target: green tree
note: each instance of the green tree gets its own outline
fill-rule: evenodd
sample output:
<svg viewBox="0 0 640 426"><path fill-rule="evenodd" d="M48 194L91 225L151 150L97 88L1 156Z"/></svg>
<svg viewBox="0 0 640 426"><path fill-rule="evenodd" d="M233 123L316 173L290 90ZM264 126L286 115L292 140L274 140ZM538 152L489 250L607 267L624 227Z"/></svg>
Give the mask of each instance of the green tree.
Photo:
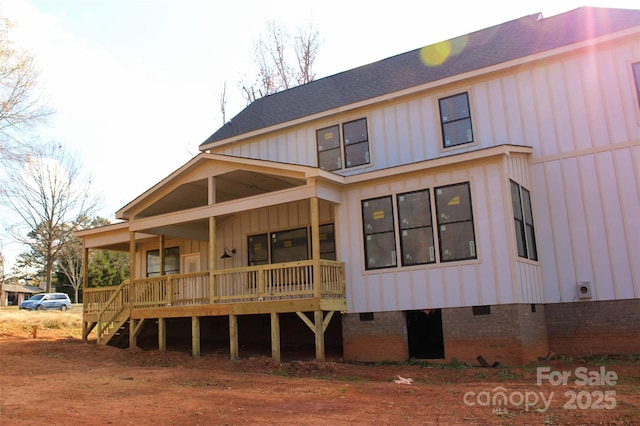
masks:
<svg viewBox="0 0 640 426"><path fill-rule="evenodd" d="M120 252L105 250L97 251L93 249L90 253L89 276L89 281L92 287L98 287L119 285L125 280L129 278L129 254L126 252Z"/></svg>

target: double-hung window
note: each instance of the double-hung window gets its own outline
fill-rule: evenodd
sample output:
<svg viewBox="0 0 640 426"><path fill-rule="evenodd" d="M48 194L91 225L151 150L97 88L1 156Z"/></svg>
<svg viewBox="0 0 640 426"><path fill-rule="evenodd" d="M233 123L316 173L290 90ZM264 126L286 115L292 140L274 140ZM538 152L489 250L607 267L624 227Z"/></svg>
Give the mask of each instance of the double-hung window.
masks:
<svg viewBox="0 0 640 426"><path fill-rule="evenodd" d="M530 192L519 184L510 180L512 203L514 216L515 230L517 246L517 252L519 257L527 258L533 260L538 260L535 233L531 203Z"/></svg>
<svg viewBox="0 0 640 426"><path fill-rule="evenodd" d="M435 262L435 254L433 228L429 190L422 190L409 193L399 194L397 198L402 259L402 265L414 265Z"/></svg>
<svg viewBox="0 0 640 426"><path fill-rule="evenodd" d="M471 259L476 258L474 226L469 182L436 188L435 195L441 261L451 261Z"/></svg>
<svg viewBox="0 0 640 426"><path fill-rule="evenodd" d="M318 164L321 169L332 171L364 165L370 163L369 139L366 118L362 118L357 120L346 122L341 125L336 124L316 131L316 135L318 155Z"/></svg>
<svg viewBox="0 0 640 426"><path fill-rule="evenodd" d="M466 92L440 99L439 100L439 105L443 142L444 148L473 142L473 135L468 95Z"/></svg>
<svg viewBox="0 0 640 426"><path fill-rule="evenodd" d="M394 223L393 214L392 196L386 196L378 198L362 201L363 230L364 236L364 247L366 263L366 269L375 269L392 267L397 265Z"/></svg>

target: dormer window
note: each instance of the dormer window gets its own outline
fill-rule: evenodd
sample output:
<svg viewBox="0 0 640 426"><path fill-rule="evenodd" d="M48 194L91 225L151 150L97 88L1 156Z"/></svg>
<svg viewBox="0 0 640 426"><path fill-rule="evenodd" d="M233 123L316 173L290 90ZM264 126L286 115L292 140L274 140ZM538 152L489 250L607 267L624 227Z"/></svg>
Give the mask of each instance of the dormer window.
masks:
<svg viewBox="0 0 640 426"><path fill-rule="evenodd" d="M468 97L467 92L440 99L439 102L443 142L444 149L450 147L473 142L473 136Z"/></svg>
<svg viewBox="0 0 640 426"><path fill-rule="evenodd" d="M318 164L321 169L329 171L334 171L364 165L370 163L370 158L367 123L366 118L363 118L338 125L338 124L318 130L316 132L318 155Z"/></svg>

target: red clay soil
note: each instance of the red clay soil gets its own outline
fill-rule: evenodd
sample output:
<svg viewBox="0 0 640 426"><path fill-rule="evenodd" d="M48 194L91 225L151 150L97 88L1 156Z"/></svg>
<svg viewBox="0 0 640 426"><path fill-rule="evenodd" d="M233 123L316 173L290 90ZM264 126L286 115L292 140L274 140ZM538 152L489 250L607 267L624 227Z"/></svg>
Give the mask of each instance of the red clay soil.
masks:
<svg viewBox="0 0 640 426"><path fill-rule="evenodd" d="M85 341L63 329L39 329L36 338L24 326L0 331L0 424L5 425L212 425L280 424L311 425L430 424L501 425L582 425L586 424L627 425L640 424L640 361L638 357L606 358L587 360L556 359L521 368L437 365L356 365L337 361L317 362L276 362L267 357L251 357L231 362L226 356L209 354L196 359L186 353L119 349ZM548 377L559 382L563 371L570 374L565 385L545 379L537 385L538 366L548 367ZM500 405L501 397L506 397L506 404Z"/></svg>

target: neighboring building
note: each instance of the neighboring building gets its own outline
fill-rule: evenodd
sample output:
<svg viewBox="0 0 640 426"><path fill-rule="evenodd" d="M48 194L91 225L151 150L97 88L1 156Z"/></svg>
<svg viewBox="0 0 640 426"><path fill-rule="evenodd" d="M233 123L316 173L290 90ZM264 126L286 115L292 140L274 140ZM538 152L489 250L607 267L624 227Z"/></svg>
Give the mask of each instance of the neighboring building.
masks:
<svg viewBox="0 0 640 426"><path fill-rule="evenodd" d="M108 342L121 324L129 323L129 345L146 332L157 336L160 349L181 336L193 342L193 354L200 354L200 340L222 335L229 340L231 357L238 357L238 339L271 341L272 355L279 360L281 346L312 341L318 358L324 358L325 344L338 346L345 360L372 361L426 358L474 362L480 354L490 363L516 364L534 361L552 351L569 355L640 353L640 11L584 7L549 18L532 15L376 62L254 101L199 146L201 153L117 212L122 223L79 233L89 249L129 250L134 280L116 289L84 289L86 334L97 325L99 342Z"/></svg>
<svg viewBox="0 0 640 426"><path fill-rule="evenodd" d="M33 294L43 292L44 290L37 286L4 283L0 289L0 306L16 306L25 300L29 299Z"/></svg>

